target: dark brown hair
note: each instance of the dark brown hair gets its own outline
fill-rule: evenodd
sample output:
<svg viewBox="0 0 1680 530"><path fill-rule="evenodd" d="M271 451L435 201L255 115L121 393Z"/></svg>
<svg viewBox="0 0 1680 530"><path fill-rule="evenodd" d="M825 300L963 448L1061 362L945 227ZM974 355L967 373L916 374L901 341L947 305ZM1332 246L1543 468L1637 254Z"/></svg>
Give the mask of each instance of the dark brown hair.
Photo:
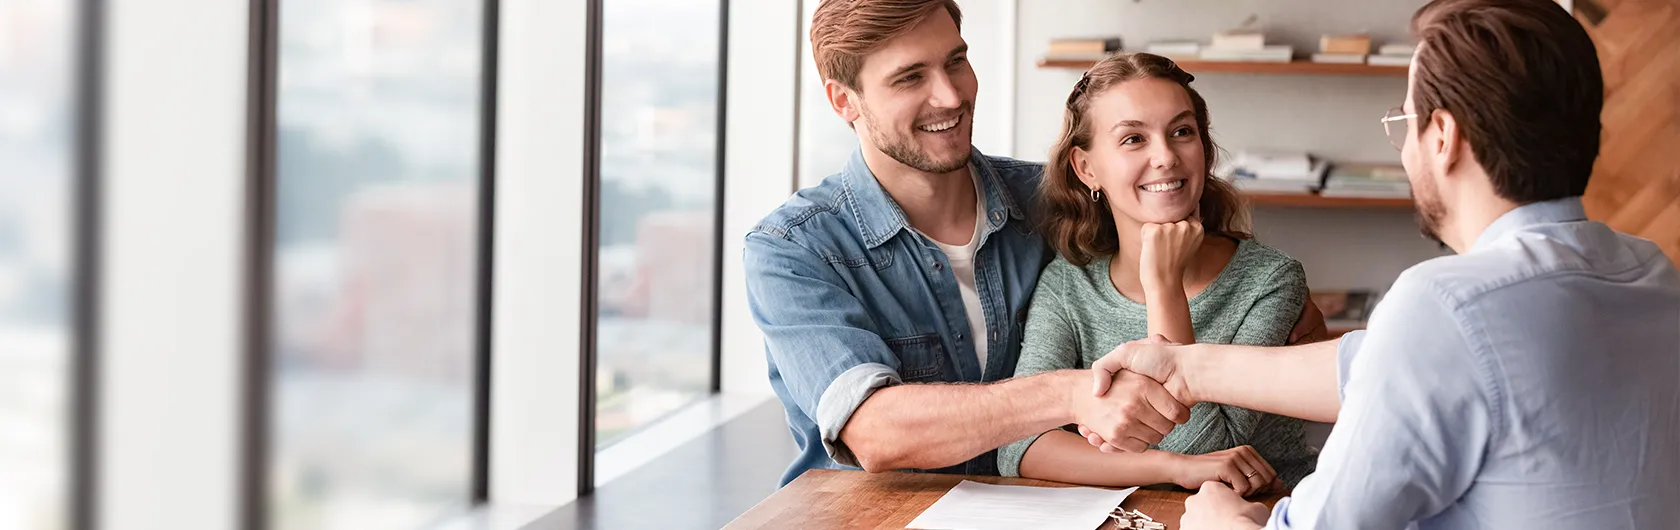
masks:
<svg viewBox="0 0 1680 530"><path fill-rule="evenodd" d="M865 57L893 39L908 33L926 18L940 8L946 10L960 30L963 15L954 0L823 0L813 15L809 36L814 61L820 77L825 80L832 79L851 89L861 91L857 79Z"/></svg>
<svg viewBox="0 0 1680 530"><path fill-rule="evenodd" d="M1411 29L1419 41L1412 94L1419 135L1437 108L1451 113L1498 195L1519 205L1584 194L1600 144L1603 81L1595 48L1584 28L1556 3L1548 0L1435 0L1417 11Z"/></svg>
<svg viewBox="0 0 1680 530"><path fill-rule="evenodd" d="M1165 57L1144 53L1113 55L1094 65L1075 86L1066 103L1063 128L1046 164L1038 198L1043 217L1042 233L1053 248L1070 263L1083 266L1095 258L1116 253L1119 249L1119 239L1111 208L1106 201L1092 201L1090 188L1080 181L1072 166L1074 148L1090 149L1093 137L1089 104L1098 94L1127 81L1150 78L1173 81L1183 87L1191 100L1205 158L1203 193L1199 200L1199 212L1205 234L1247 239L1245 213L1234 186L1212 175L1218 150L1212 139L1206 102L1190 84L1195 78Z"/></svg>

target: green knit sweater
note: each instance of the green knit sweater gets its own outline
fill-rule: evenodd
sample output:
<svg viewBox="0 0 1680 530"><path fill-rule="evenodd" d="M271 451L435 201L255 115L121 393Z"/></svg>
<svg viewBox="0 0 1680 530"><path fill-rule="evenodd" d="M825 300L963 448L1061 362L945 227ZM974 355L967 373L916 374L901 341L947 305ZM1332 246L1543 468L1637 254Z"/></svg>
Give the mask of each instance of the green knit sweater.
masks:
<svg viewBox="0 0 1680 530"><path fill-rule="evenodd" d="M1110 257L1102 257L1080 268L1059 257L1043 271L1033 298L1015 376L1019 377L1061 369L1085 368L1120 344L1148 337L1146 307L1121 295L1112 285L1109 274ZM1196 342L1272 346L1284 345L1309 295L1302 265L1280 252L1249 240L1242 240L1229 263L1206 289L1188 301ZM1187 454L1204 454L1249 444L1278 471L1280 478L1291 488L1314 469L1317 456L1303 440L1303 421L1215 403L1201 403L1192 407L1190 422L1176 427L1155 449ZM1003 476L1018 476L1021 459L1029 446L1037 440L1037 435L999 448L998 469Z"/></svg>

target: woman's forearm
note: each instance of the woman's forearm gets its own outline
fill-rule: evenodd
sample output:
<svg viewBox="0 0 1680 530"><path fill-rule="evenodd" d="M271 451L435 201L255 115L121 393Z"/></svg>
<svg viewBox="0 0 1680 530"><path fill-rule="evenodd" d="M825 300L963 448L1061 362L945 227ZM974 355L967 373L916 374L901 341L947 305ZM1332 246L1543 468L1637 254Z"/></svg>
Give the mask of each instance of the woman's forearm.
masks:
<svg viewBox="0 0 1680 530"><path fill-rule="evenodd" d="M1024 453L1020 466L1020 477L1089 485L1123 487L1169 483L1173 483L1179 455L1154 449L1143 453L1104 453L1076 434L1057 428L1042 435Z"/></svg>
<svg viewBox="0 0 1680 530"><path fill-rule="evenodd" d="M1180 344L1191 344L1196 342L1188 302L1181 284L1163 286L1154 290L1160 292L1146 292L1146 305L1149 336L1161 335L1166 337L1168 341Z"/></svg>

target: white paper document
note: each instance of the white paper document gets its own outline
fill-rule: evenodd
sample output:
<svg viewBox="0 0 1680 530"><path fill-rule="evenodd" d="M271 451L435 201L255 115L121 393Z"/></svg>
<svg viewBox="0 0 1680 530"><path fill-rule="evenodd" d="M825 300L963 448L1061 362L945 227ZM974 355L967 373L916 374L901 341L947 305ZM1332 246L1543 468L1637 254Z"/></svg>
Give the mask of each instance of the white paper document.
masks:
<svg viewBox="0 0 1680 530"><path fill-rule="evenodd" d="M1094 530L1104 523L1110 513L1138 488L1118 490L1078 487L1069 488L995 485L965 480L952 489L910 523L906 528L924 530L1010 530L1026 528L1045 530Z"/></svg>

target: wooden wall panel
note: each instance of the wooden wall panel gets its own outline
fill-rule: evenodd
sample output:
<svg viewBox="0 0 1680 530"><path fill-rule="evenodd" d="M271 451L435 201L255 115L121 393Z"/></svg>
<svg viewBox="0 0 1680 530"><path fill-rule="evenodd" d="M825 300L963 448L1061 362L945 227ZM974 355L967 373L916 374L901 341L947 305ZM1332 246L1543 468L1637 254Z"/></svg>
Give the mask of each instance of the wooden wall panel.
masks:
<svg viewBox="0 0 1680 530"><path fill-rule="evenodd" d="M1650 239L1660 244L1673 262L1680 263L1680 0L1597 0L1607 14L1595 25L1581 17L1597 47L1606 85L1601 152L1584 202L1589 216L1622 231Z"/></svg>

